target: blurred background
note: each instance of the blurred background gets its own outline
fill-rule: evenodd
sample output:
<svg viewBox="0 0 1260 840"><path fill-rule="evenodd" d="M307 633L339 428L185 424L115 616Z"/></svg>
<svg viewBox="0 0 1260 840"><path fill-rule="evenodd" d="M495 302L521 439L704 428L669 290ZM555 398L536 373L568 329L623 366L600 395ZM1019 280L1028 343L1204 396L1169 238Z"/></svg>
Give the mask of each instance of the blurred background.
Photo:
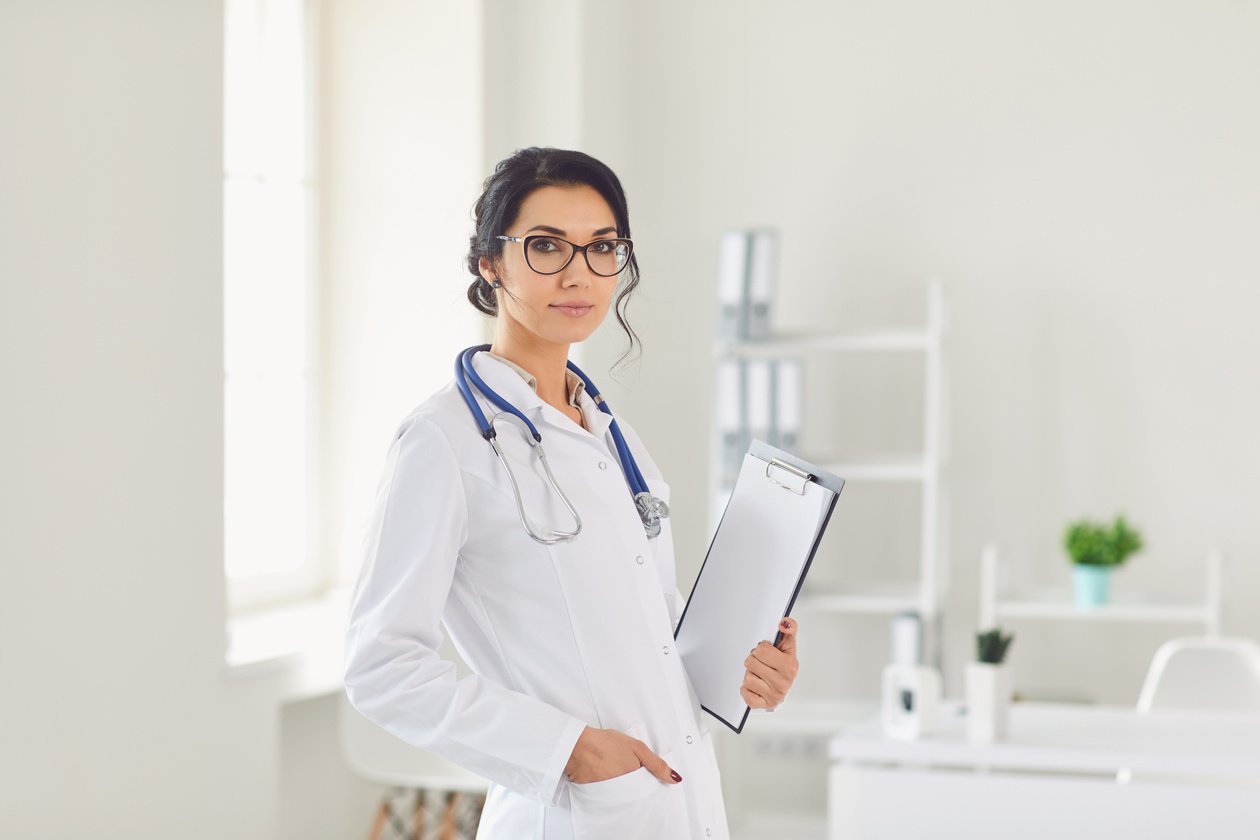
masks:
<svg viewBox="0 0 1260 840"><path fill-rule="evenodd" d="M992 617L1017 637L1009 655L1017 699L1132 707L1159 644L1185 634L1260 638L1260 537L1254 517L1260 477L1260 394L1256 387L1260 206L1260 8L1244 2L668 2L653 0L254 0L90 3L6 0L0 4L0 770L0 835L18 837L340 838L366 836L386 785L355 771L341 748L339 650L345 591L359 568L361 532L396 422L449 379L455 350L486 339L492 326L465 301L472 204L494 163L525 145L579 148L610 164L626 188L643 282L627 312L644 348L624 366L625 335L611 322L573 354L643 438L670 482L680 589L688 593L713 533L720 360L758 351L718 341L722 235L735 229L775 231L769 337L809 336L777 348L803 364L799 452L832 463L929 451L919 471L849 480L799 606L801 676L777 723L718 735L727 803L746 836L819 837L827 808L825 734L877 710L894 615L917 610L946 696L959 697L981 620ZM1146 545L1113 576L1111 613L1075 609L1064 531L1069 522L1124 514ZM830 353L827 338L912 330L928 335L932 352ZM987 546L994 601L980 598Z"/></svg>

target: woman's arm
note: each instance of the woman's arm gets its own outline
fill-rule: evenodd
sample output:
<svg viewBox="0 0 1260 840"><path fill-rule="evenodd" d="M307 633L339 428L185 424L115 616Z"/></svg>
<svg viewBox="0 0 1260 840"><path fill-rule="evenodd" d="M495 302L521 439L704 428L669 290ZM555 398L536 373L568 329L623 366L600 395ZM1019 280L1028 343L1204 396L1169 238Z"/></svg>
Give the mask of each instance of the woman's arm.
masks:
<svg viewBox="0 0 1260 840"><path fill-rule="evenodd" d="M468 512L456 455L442 431L426 418L411 418L404 424L391 446L366 534L364 560L351 601L345 653L344 679L350 702L368 719L410 744L425 749L523 795L552 805L558 800L563 771L586 724L582 720L536 698L503 687L474 673L456 680L456 666L436 653L443 639L440 622L455 573L458 554L468 534Z"/></svg>

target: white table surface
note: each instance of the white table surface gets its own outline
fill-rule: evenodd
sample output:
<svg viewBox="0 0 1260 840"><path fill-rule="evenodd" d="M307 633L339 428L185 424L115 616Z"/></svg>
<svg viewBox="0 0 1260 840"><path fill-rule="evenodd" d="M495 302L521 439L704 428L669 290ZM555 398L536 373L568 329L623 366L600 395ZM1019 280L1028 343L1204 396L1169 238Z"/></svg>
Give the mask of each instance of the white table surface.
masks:
<svg viewBox="0 0 1260 840"><path fill-rule="evenodd" d="M850 728L829 742L829 759L844 764L887 764L1087 773L1110 773L1126 767L1135 773L1185 776L1202 775L1242 782L1260 781L1260 714L1216 712L1155 712L1140 716L1133 708L1061 704L1012 704L1008 739L990 744L968 742L965 715L960 703L946 703L936 730L917 741L887 739L877 718Z"/></svg>

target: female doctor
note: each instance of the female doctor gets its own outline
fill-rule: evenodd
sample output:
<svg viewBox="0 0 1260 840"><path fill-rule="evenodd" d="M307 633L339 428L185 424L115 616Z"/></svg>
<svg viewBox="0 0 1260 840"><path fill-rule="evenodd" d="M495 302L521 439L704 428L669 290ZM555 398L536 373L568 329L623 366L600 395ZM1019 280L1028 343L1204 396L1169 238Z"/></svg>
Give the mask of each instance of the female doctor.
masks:
<svg viewBox="0 0 1260 840"><path fill-rule="evenodd" d="M639 280L623 188L608 166L581 152L529 147L498 163L476 203L468 266L476 277L467 294L474 307L497 318L490 348L471 348L456 361L457 377L405 417L394 434L365 539L365 558L351 599L344 674L349 699L361 713L398 737L490 780L478 840L727 839L728 827L707 717L701 710L672 636L684 601L676 585L667 483L629 423L604 411L589 379L567 364L569 347L593 334L611 309L634 345L622 311ZM781 703L797 675L796 621L784 618L778 648L764 640L748 655L741 694L753 709L771 709ZM443 627L473 673L457 679L455 664L438 656Z"/></svg>

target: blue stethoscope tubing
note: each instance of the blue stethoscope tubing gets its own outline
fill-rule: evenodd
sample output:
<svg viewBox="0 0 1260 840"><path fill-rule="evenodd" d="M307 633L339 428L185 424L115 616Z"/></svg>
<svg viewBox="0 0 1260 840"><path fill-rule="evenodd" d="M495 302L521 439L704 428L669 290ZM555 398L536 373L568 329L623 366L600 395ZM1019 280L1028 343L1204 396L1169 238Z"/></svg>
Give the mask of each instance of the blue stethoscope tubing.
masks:
<svg viewBox="0 0 1260 840"><path fill-rule="evenodd" d="M491 445L508 472L522 524L530 537L541 543L549 545L574 539L581 531L581 520L566 495L556 482L548 464L542 445L542 436L532 422L518 409L488 386L476 371L472 363L474 354L490 349L491 345L483 344L466 348L457 357L455 365L455 382L483 436ZM497 434L492 419L487 419L472 391L473 386L493 405L521 422L528 431L527 440L538 453L549 482L575 520L573 531L549 529L550 537L536 534L527 521L518 484L510 466L496 440ZM567 361L567 367L581 379L587 392L603 412L611 417L610 430L631 495L649 538L659 536L661 519L670 515L666 504L651 494L610 408L590 378L571 361Z"/></svg>

